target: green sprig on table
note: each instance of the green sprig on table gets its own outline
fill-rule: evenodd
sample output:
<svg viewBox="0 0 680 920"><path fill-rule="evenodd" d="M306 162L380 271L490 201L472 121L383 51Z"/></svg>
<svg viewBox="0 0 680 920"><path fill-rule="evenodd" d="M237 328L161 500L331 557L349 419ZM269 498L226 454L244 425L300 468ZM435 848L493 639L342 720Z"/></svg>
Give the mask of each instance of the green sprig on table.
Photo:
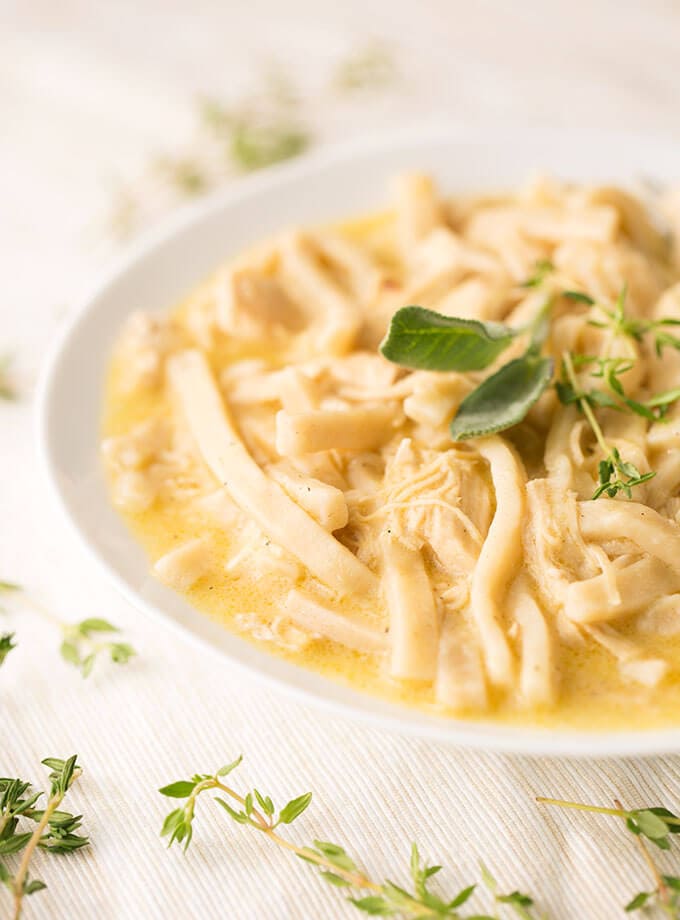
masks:
<svg viewBox="0 0 680 920"><path fill-rule="evenodd" d="M60 650L61 657L70 664L78 668L84 678L89 677L98 659L107 656L114 664L125 664L137 653L131 644L119 640L118 635L120 631L116 626L103 618L89 617L74 623L57 618L40 604L30 599L18 583L7 581L0 581L0 594L5 593L19 594L23 595L30 607L58 628L62 635ZM15 632L6 632L0 635L0 666L15 645L14 641Z"/></svg>
<svg viewBox="0 0 680 920"><path fill-rule="evenodd" d="M0 778L0 884L7 888L13 899L13 919L18 920L22 916L24 898L47 888L46 884L39 879L30 877L29 869L36 850L41 849L56 854L68 853L88 845L89 839L78 832L81 825L82 816L61 810L60 806L69 789L82 772L77 763L77 755L65 759L47 758L41 762L50 769L49 777L50 787L44 807L39 808L39 801L45 793L33 790L31 783L18 778ZM12 871L7 861L7 857L18 859L16 866Z"/></svg>
<svg viewBox="0 0 680 920"><path fill-rule="evenodd" d="M341 845L317 839L310 845L298 845L281 835L278 828L292 824L307 810L312 800L312 793L308 792L290 800L278 811L271 797L261 793L257 788L241 793L225 783L224 779L242 764L242 756L211 774L195 774L189 779L174 782L158 790L163 796L184 800L182 805L172 810L166 817L160 834L169 838L169 846L176 842L186 851L192 839L197 799L206 792L214 791L221 794L212 798L236 824L252 828L272 842L318 868L323 879L334 887L354 889L347 900L367 915L422 920L426 918L448 918L452 920L494 920L494 916L484 913L461 913L460 909L470 901L478 886L473 884L463 888L450 898L442 897L431 890L431 880L443 867L425 865L415 842L411 847L410 864L411 890L407 889L389 880L378 882L370 879ZM497 883L484 867L482 878L497 907L506 907L524 920L534 920L533 902L530 897L517 891L506 894L499 893ZM358 898L355 893L368 892Z"/></svg>

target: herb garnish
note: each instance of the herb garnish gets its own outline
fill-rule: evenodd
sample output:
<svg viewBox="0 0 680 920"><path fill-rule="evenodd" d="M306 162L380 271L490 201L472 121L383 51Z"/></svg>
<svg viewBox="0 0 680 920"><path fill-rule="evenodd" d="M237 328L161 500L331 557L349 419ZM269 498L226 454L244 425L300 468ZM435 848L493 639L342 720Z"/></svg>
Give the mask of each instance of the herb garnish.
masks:
<svg viewBox="0 0 680 920"><path fill-rule="evenodd" d="M653 320L636 318L627 316L625 310L625 304L627 296L627 285L624 284L613 309L608 309L600 304L594 304L606 319L602 321L590 320L590 325L600 328L607 328L612 330L615 335L626 336L640 342L646 334L651 334L657 356L661 356L665 347L671 347L680 351L680 338L667 331L667 328L680 326L680 319L669 317Z"/></svg>
<svg viewBox="0 0 680 920"><path fill-rule="evenodd" d="M65 661L79 668L84 679L91 674L96 660L103 655L108 655L111 661L117 664L125 664L136 654L135 650L129 643L118 641L112 636L121 632L116 626L101 618L87 618L75 623L64 621L56 617L36 600L24 595L31 608L58 628L62 635L60 654ZM7 581L0 581L0 594L4 592L23 592L21 585ZM5 654L14 646L10 646Z"/></svg>
<svg viewBox="0 0 680 920"><path fill-rule="evenodd" d="M532 288L541 286L549 274L554 273L555 267L551 261L547 259L541 259L536 262L534 274L519 284L520 288Z"/></svg>
<svg viewBox="0 0 680 920"><path fill-rule="evenodd" d="M503 324L447 316L413 305L401 308L394 315L379 351L390 361L411 369L464 372L481 370L491 365L518 336L527 335L530 341L523 354L500 367L463 399L450 425L453 440L464 440L503 431L519 423L550 385L553 375L553 358L541 355L541 349L549 333L549 316L557 296L600 310L606 320L589 320L592 325L611 329L615 335L629 336L639 341L648 333L652 334L657 355L668 345L680 350L680 338L669 333L666 327L680 325L680 320L665 318L658 320L640 320L628 317L625 312L626 290L624 286L612 310L605 308L584 292L568 289L549 295L529 325L516 328ZM634 366L632 358L604 357L564 352L561 377L554 384L562 404L576 404L586 417L604 457L598 463L598 485L592 497L624 495L631 499L632 489L655 477L653 471L642 473L635 464L622 458L617 448L607 443L594 412L596 408L630 411L652 422L663 421L672 405L680 399L680 387L656 394L644 401L635 400L626 393L621 377ZM556 268L549 260L536 263L535 273L519 286L525 288L540 288ZM591 376L601 381L604 386L583 387L577 380L575 367L591 366Z"/></svg>
<svg viewBox="0 0 680 920"><path fill-rule="evenodd" d="M657 867L648 849L645 845L644 840L663 850L671 849L670 836L680 833L680 818L664 806L656 806L631 810L626 810L619 801L615 800L615 808L603 807L543 797L537 797L536 801L540 804L594 813L618 818L625 822L626 829L635 836L641 852L656 882L656 888L652 891L643 891L636 894L623 909L628 913L656 904L669 917L680 920L680 878L662 874Z"/></svg>
<svg viewBox="0 0 680 920"><path fill-rule="evenodd" d="M272 799L255 788L243 795L224 783L223 779L241 764L242 756L234 761L212 774L196 774L189 780L177 781L159 790L162 795L185 800L183 805L168 813L162 826L161 835L169 837L169 845L183 842L185 852L191 842L196 802L201 793L216 789L238 806L237 808L223 797L213 798L235 823L254 828L273 842L319 868L321 877L334 887L351 888L371 892L363 897L348 897L349 901L364 913L375 916L412 918L418 920L429 918L449 918L455 920L495 920L487 914L462 915L459 910L473 895L477 887L473 884L462 889L450 900L443 899L430 890L430 879L441 870L441 866L428 866L422 862L418 848L414 843L411 849L410 868L413 890L409 891L387 880L379 884L367 877L341 845L315 839L312 846L297 846L276 830L282 825L290 825L308 808L313 794L306 793L293 799L277 812ZM508 907L524 920L532 920L532 899L516 891L506 895L497 893L497 883L483 866L482 879L492 893L496 904Z"/></svg>
<svg viewBox="0 0 680 920"><path fill-rule="evenodd" d="M117 664L125 664L136 654L134 648L128 643L115 641L109 638L102 638L108 634L118 633L119 629L107 621L99 618L88 618L74 624L62 623L63 639L60 649L61 656L68 662L79 668L83 677L88 678L99 655L107 653L111 661Z"/></svg>
<svg viewBox="0 0 680 920"><path fill-rule="evenodd" d="M382 355L392 362L408 368L438 371L471 371L485 369L505 350L518 334L518 330L500 323L486 322L446 316L418 306L407 306L394 313L387 335L380 347Z"/></svg>
<svg viewBox="0 0 680 920"><path fill-rule="evenodd" d="M530 343L523 355L510 361L488 377L462 401L449 429L454 440L463 440L502 431L519 423L550 384L553 372L553 359L540 355L540 348L547 332L546 318L553 302L548 298L530 325L516 329L503 324L448 317L417 306L405 306L393 316L387 335L380 347L381 354L389 360L406 367L439 371L468 371L486 368L521 334L530 334Z"/></svg>
<svg viewBox="0 0 680 920"><path fill-rule="evenodd" d="M16 643L13 642L14 636L13 632L0 634L0 665L3 664L10 651L16 647Z"/></svg>
<svg viewBox="0 0 680 920"><path fill-rule="evenodd" d="M598 464L598 486L591 498L596 499L604 494L612 498L622 491L628 498L632 498L632 488L650 480L656 475L653 471L642 474L632 462L622 460L618 449L608 444L593 411L593 405L618 407L617 403L611 401L607 394L599 390L583 391L579 387L574 368L574 356L569 352L565 352L562 361L563 374L565 378L557 388L561 401L567 403L576 402L586 418L604 457Z"/></svg>
<svg viewBox="0 0 680 920"><path fill-rule="evenodd" d="M19 920L22 912L23 898L46 888L46 884L38 879L30 879L28 869L36 847L55 853L67 853L89 844L88 838L77 833L80 827L82 817L58 809L68 790L82 772L77 765L77 759L75 754L66 760L47 758L41 762L49 768L50 791L45 807L41 809L36 806L43 793L33 791L30 783L20 779L0 778L0 856L4 857L22 853L16 870L13 874L5 862L0 862L0 883L10 891L14 900L14 920ZM35 822L35 829L25 831L20 825L22 821Z"/></svg>

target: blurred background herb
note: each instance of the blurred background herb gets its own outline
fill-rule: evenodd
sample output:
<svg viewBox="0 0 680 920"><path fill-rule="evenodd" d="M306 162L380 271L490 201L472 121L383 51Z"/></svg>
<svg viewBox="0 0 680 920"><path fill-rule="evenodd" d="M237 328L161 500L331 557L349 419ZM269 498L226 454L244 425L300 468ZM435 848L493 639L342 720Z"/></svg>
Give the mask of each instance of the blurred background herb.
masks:
<svg viewBox="0 0 680 920"><path fill-rule="evenodd" d="M196 102L193 136L177 140L172 151L165 151L153 157L138 177L118 184L114 190L108 222L109 231L117 239L125 239L173 205L211 191L232 177L284 162L307 151L317 140L315 110L327 106L339 93L359 102L370 92L385 92L397 86L399 77L394 48L385 42L371 40L358 46L331 65L329 74L321 83L302 92L289 69L276 64L267 65L256 79L253 88L233 99L211 96L199 98Z"/></svg>

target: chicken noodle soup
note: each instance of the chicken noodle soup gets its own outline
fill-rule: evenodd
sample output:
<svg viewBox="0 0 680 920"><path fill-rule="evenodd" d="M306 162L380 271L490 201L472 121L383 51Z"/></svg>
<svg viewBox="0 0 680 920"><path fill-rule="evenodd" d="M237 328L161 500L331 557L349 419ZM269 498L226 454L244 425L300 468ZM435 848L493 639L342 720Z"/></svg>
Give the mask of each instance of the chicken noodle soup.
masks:
<svg viewBox="0 0 680 920"><path fill-rule="evenodd" d="M229 261L179 306L161 315L131 315L114 350L107 392L102 450L113 501L151 556L153 574L207 614L279 655L393 700L459 716L598 728L680 723L680 389L680 261L672 230L680 215L671 198L655 200L653 209L625 190L536 180L508 196L443 198L426 175L406 175L394 181L389 210L340 224L288 232ZM407 304L427 309L400 313L381 352L391 318Z"/></svg>

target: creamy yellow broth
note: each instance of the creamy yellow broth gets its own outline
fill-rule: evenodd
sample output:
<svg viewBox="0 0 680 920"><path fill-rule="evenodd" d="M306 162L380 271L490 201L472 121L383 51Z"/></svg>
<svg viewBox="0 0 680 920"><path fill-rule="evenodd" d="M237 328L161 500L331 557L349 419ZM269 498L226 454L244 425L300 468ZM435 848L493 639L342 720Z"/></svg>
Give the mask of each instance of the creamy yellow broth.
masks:
<svg viewBox="0 0 680 920"><path fill-rule="evenodd" d="M637 634L633 617L616 623L620 636L634 638L646 657L662 657L670 666L662 682L657 687L645 687L622 679L616 659L598 644L585 643L580 647L560 646L555 665L559 698L553 707L520 707L514 698L491 689L489 712L450 709L437 700L432 683L392 679L386 675L382 657L353 651L329 640L315 639L302 648L285 648L275 641L258 637L256 623L269 621L279 612L290 583L274 577L258 583L242 572L232 575L225 570L225 561L234 553L234 535L216 526L212 520L187 510L187 502L162 494L142 512L121 511L131 531L153 561L196 537L204 537L210 546L210 565L193 586L181 592L197 610L265 650L351 687L399 704L466 719L486 718L507 724L586 729L595 731L653 728L680 724L680 637ZM172 420L173 405L164 386L129 389L126 379L128 355L119 349L112 360L105 395L102 429L103 438L115 438L130 432L136 425L152 417ZM391 211L335 226L335 232L363 247L387 275L390 285L401 284L403 271L396 254L395 217ZM266 340L242 342L222 336L208 355L215 372L238 360L262 358L271 369L286 365L286 348ZM209 297L211 280L172 312L178 324L184 328L185 345L193 345L192 334L184 327L188 310L201 298ZM530 469L536 466L536 443L509 433ZM352 615L354 600L333 601L337 610ZM197 468L196 475L200 482L206 471Z"/></svg>
<svg viewBox="0 0 680 920"><path fill-rule="evenodd" d="M632 693L630 687L623 689L613 662L601 649L570 651L560 665L561 700L555 709L521 710L502 704L493 712L493 721L508 724L600 731L649 729L676 726L680 721L680 673L677 665L658 698L641 688ZM260 589L244 580L227 578L218 564L214 572L185 593L186 598L195 608L265 651L353 688L398 704L464 719L480 719L479 712L449 712L435 702L431 687L386 680L379 664L370 656L359 654L328 642L318 641L298 652L280 648L276 643L255 639L249 630L237 625L235 615L243 612L260 611L266 615L275 612L284 590L269 583L265 589ZM125 515L126 522L152 561L205 530L188 527L172 508L160 506L141 514ZM111 377L107 394L107 411L103 428L105 434L124 432L126 415L132 423L140 417L134 402L128 406L116 394L115 375ZM680 642L648 642L648 650L672 655L680 663ZM215 540L218 557L228 555L229 542L221 532L212 529L209 536Z"/></svg>

